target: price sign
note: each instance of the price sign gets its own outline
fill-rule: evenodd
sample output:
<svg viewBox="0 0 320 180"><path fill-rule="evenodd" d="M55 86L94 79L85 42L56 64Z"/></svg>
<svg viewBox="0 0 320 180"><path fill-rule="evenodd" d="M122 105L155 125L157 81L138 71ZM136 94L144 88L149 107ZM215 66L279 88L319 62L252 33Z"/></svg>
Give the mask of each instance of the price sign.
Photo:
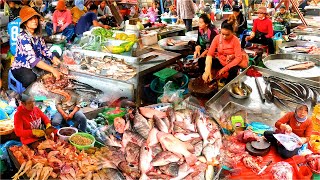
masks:
<svg viewBox="0 0 320 180"><path fill-rule="evenodd" d="M17 38L20 32L20 24L21 20L22 19L18 18L14 20L9 23L8 22L7 28L10 39L9 43L10 45L10 51L14 56L16 52L16 44Z"/></svg>

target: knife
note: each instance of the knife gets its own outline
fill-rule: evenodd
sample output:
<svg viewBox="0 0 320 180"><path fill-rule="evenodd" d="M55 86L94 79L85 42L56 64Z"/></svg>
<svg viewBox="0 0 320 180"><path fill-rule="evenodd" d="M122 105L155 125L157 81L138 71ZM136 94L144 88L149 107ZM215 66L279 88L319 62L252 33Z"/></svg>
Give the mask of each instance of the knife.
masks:
<svg viewBox="0 0 320 180"><path fill-rule="evenodd" d="M266 99L262 89L259 81L257 77L255 77L255 81L258 88L259 93L263 103L264 102L265 102Z"/></svg>
<svg viewBox="0 0 320 180"><path fill-rule="evenodd" d="M144 58L140 59L139 63L140 62L145 62L158 57L160 55L151 55L149 56L148 56Z"/></svg>
<svg viewBox="0 0 320 180"><path fill-rule="evenodd" d="M141 63L141 60L139 64L146 64L159 63L167 61L164 59L160 60L149 61L151 60L142 62Z"/></svg>
<svg viewBox="0 0 320 180"><path fill-rule="evenodd" d="M272 162L272 160L271 160L259 171L258 175L259 175L266 170L266 169Z"/></svg>

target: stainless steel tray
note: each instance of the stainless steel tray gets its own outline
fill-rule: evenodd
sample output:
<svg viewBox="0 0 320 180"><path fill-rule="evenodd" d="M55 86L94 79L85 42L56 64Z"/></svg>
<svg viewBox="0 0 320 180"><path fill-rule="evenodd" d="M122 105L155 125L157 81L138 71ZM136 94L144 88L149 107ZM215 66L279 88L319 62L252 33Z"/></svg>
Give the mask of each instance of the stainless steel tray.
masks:
<svg viewBox="0 0 320 180"><path fill-rule="evenodd" d="M316 35L320 34L320 29L319 27L309 26L309 28L308 26L306 30L303 30L297 28L297 27L292 29L292 32L304 35L308 34L311 35Z"/></svg>
<svg viewBox="0 0 320 180"><path fill-rule="evenodd" d="M295 41L293 42L288 42L282 43L279 47L281 53L285 53L292 54L292 53L297 54L306 54L308 53L299 52L295 52L293 48L296 47L300 46L303 47L308 47L313 46L320 47L320 43L315 42L301 41Z"/></svg>
<svg viewBox="0 0 320 180"><path fill-rule="evenodd" d="M320 35L316 36L318 35L305 35L297 34L297 36L295 37L290 37L289 35L289 39L291 40L306 41L315 42L319 42L320 44Z"/></svg>
<svg viewBox="0 0 320 180"><path fill-rule="evenodd" d="M241 105L246 107L247 112L249 121L259 121L264 123L270 126L274 126L274 122L283 116L286 112L279 109L274 103L270 102L263 102L260 97L255 81L255 78L247 76L246 73L249 68L244 71L212 97L206 104L206 107L211 116L216 119L220 119L223 114L223 110L229 102L233 102ZM249 98L245 99L237 99L232 97L228 91L228 86L233 83L237 82L239 81L243 81L252 88L252 92ZM252 67L260 72L264 76L275 76L293 82L297 82L305 84L309 86L315 87L319 87L319 82L311 81L311 80L293 77L285 74L278 73L268 69L252 66ZM262 77L259 77L258 79L261 85L263 92L266 86Z"/></svg>
<svg viewBox="0 0 320 180"><path fill-rule="evenodd" d="M272 71L281 73L301 78L307 78L315 81L318 82L320 81L320 63L319 58L320 60L320 55L315 55L295 54L272 54L274 55L270 55L263 59L263 63L267 68L272 70ZM279 68L283 68L300 62L304 62L306 61L310 61L315 62L316 66L310 69L306 70L282 70Z"/></svg>
<svg viewBox="0 0 320 180"><path fill-rule="evenodd" d="M183 50L188 48L189 47L185 45L179 46L168 46L167 44L167 40L169 39L178 40L182 40L187 42L190 41L196 41L197 39L193 37L183 36L172 36L174 37L165 38L158 41L158 45L162 48L168 50Z"/></svg>

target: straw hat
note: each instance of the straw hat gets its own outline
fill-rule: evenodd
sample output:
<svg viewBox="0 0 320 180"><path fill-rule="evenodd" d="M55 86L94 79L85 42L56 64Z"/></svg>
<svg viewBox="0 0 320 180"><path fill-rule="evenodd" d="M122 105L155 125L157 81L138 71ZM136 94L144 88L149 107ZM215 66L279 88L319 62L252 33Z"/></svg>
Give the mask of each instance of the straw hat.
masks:
<svg viewBox="0 0 320 180"><path fill-rule="evenodd" d="M56 10L62 11L67 9L66 6L65 2L63 1L65 0L59 0L56 7Z"/></svg>
<svg viewBox="0 0 320 180"><path fill-rule="evenodd" d="M27 21L34 16L39 16L41 18L43 17L32 8L30 7L26 6L24 7L20 10L20 11L19 15L21 19L21 24L22 24Z"/></svg>
<svg viewBox="0 0 320 180"><path fill-rule="evenodd" d="M267 8L263 6L260 6L257 11L257 13L267 14Z"/></svg>

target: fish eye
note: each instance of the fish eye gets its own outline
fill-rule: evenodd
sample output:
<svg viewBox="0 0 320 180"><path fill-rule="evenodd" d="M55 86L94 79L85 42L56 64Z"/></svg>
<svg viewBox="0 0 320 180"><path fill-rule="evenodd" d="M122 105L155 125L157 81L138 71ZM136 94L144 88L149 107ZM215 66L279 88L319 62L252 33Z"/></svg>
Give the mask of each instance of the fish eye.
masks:
<svg viewBox="0 0 320 180"><path fill-rule="evenodd" d="M145 146L144 149L147 150L149 149Z"/></svg>

